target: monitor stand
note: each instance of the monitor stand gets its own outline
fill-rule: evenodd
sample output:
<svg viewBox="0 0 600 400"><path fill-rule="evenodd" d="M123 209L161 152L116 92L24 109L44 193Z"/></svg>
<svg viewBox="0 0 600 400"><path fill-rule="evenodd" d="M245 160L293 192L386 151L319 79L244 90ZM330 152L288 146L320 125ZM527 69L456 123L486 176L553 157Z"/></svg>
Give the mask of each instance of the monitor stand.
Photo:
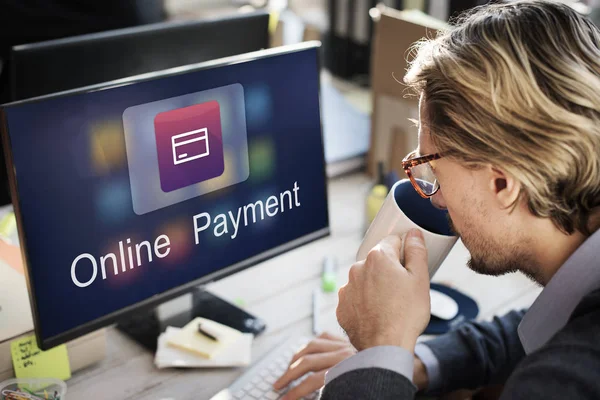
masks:
<svg viewBox="0 0 600 400"><path fill-rule="evenodd" d="M236 306L216 296L201 288L195 288L192 292L162 304L152 309L133 313L117 323L117 329L124 333L150 351L155 352L159 335L166 330L166 326L182 327L198 316L215 321L242 331L252 333L256 336L265 330L266 325L263 320L250 314Z"/></svg>

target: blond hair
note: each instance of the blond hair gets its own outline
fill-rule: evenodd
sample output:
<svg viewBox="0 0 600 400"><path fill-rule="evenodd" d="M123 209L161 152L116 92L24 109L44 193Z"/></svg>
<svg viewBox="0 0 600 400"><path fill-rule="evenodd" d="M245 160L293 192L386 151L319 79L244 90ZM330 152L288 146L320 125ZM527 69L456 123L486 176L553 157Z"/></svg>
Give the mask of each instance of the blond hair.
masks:
<svg viewBox="0 0 600 400"><path fill-rule="evenodd" d="M576 230L591 235L590 218L600 205L600 32L594 24L568 6L557 2L541 1L516 1L505 4L494 4L476 7L454 21L450 30L441 33L434 39L425 39L416 43L412 50L418 52L404 79L405 83L424 96L427 114L424 118L429 125L433 142L441 153L473 167L489 164L502 168L517 179L523 185L520 198L525 197L530 211L537 216L551 218L560 229L569 234Z"/></svg>

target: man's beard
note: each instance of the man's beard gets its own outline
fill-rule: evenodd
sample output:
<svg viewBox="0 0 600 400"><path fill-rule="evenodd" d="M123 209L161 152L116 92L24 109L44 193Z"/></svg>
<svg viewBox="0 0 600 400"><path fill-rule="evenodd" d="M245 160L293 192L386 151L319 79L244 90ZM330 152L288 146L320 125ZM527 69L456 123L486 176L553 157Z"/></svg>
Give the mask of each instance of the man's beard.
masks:
<svg viewBox="0 0 600 400"><path fill-rule="evenodd" d="M499 276L517 272L521 272L531 280L541 285L543 284L539 271L538 264L529 256L522 253L523 255L519 257L519 253L515 253L514 256L493 262L485 261L481 258L474 258L472 253L467 265L470 269L479 274L491 276Z"/></svg>
<svg viewBox="0 0 600 400"><path fill-rule="evenodd" d="M539 270L537 263L529 253L512 245L508 242L499 244L480 235L475 235L472 239L469 235L465 238L456 228L449 214L447 214L448 223L450 229L457 237L461 239L471 256L467 264L470 269L479 274L491 276L499 276L520 271L532 280L540 283L537 271Z"/></svg>

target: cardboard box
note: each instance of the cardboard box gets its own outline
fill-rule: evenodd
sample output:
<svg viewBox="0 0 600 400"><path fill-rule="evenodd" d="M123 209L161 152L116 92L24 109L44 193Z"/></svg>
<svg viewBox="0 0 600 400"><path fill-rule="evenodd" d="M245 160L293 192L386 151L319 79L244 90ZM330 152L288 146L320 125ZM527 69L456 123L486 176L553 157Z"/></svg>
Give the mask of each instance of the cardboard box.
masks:
<svg viewBox="0 0 600 400"><path fill-rule="evenodd" d="M279 47L284 45L284 22L279 18L279 14L275 13L270 15L269 29L270 41L270 48Z"/></svg>
<svg viewBox="0 0 600 400"><path fill-rule="evenodd" d="M303 35L303 41L321 41L321 32L318 27L315 26L310 24L305 24Z"/></svg>
<svg viewBox="0 0 600 400"><path fill-rule="evenodd" d="M439 29L447 28L448 24L427 15L417 10L400 11L383 6L378 6L376 11L371 13L375 19L371 72L371 84L373 99L373 112L372 116L370 145L367 162L367 172L374 177L377 172L378 163L383 162L386 170L394 170L402 177L401 161L403 157L417 146L417 129L409 118L418 119L418 98L410 93L402 82L410 60L415 55L408 52L413 43L424 37L434 38Z"/></svg>

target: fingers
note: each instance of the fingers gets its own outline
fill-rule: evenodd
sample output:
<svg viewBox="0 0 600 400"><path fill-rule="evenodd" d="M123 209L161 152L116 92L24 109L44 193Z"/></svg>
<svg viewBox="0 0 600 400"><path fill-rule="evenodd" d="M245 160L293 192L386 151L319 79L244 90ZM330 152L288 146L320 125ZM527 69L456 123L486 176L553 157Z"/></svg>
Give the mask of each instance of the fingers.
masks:
<svg viewBox="0 0 600 400"><path fill-rule="evenodd" d="M284 395L281 400L296 400L308 395L320 389L324 384L326 370L323 370L316 373L312 374L308 377L301 383L297 386L293 388Z"/></svg>
<svg viewBox="0 0 600 400"><path fill-rule="evenodd" d="M309 354L301 358L289 367L282 377L281 377L274 383L273 387L278 390L286 386L293 381L298 379L307 373L320 371L331 368L339 362L352 355L351 349L347 348L331 352L320 354Z"/></svg>
<svg viewBox="0 0 600 400"><path fill-rule="evenodd" d="M347 323L350 317L349 312L351 312L351 290L348 286L350 285L348 284L341 287L338 291L338 304L336 308L336 318L338 322L341 327L347 334L349 330Z"/></svg>
<svg viewBox="0 0 600 400"><path fill-rule="evenodd" d="M313 340L298 352L294 356L290 362L290 365L297 361L300 358L308 354L321 353L325 353L337 350L344 347L348 346L348 341L331 340L318 338Z"/></svg>
<svg viewBox="0 0 600 400"><path fill-rule="evenodd" d="M404 251L405 267L407 270L415 275L428 278L427 255L427 251L422 233L418 229L413 229L408 232L405 240Z"/></svg>
<svg viewBox="0 0 600 400"><path fill-rule="evenodd" d="M395 260L400 260L400 253L402 246L402 242L401 238L396 235L388 235L381 240L373 249L372 252L381 252L386 255Z"/></svg>
<svg viewBox="0 0 600 400"><path fill-rule="evenodd" d="M348 279L349 277L347 284L341 287L340 289L344 288L346 286L351 285L357 282L357 279L360 279L360 274L364 267L366 263L366 259L365 261L360 261L353 264L350 268L348 274Z"/></svg>

